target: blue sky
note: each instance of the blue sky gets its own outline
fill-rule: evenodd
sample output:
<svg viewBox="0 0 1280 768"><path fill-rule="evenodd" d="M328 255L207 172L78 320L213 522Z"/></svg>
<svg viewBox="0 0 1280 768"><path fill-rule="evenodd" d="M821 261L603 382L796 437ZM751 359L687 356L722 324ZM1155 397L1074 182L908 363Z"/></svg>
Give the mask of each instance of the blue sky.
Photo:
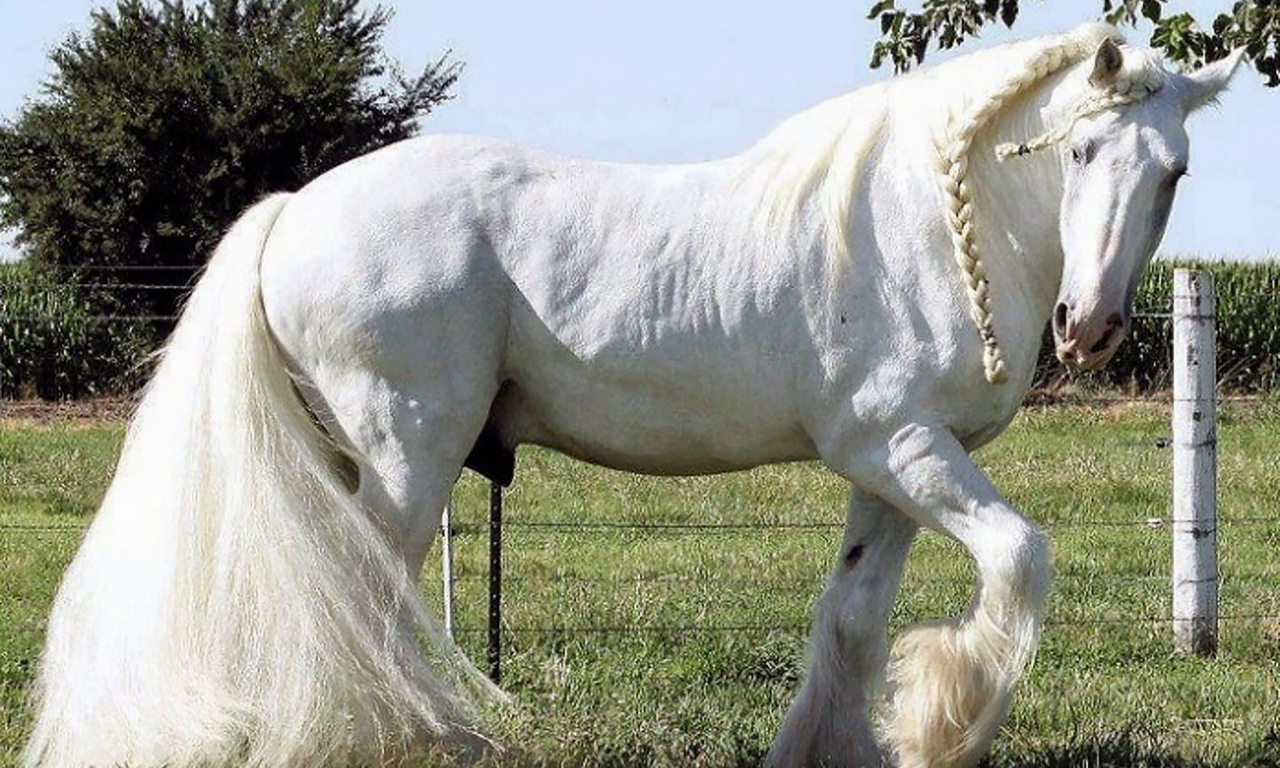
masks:
<svg viewBox="0 0 1280 768"><path fill-rule="evenodd" d="M887 69L871 71L866 64L877 27L865 18L865 0L648 0L644 2L592 2L585 0L456 0L452 2L383 2L396 11L385 41L389 53L411 72L449 48L466 64L456 98L424 122L424 130L489 135L599 159L651 162L683 162L735 154L785 117L823 99L890 76ZM1244 71L1216 109L1192 117L1192 177L1181 187L1163 250L1173 253L1241 256L1280 252L1280 90L1265 89L1253 72ZM0 116L11 120L48 74L47 51L72 31L84 28L98 0L0 0ZM1023 37L1068 28L1095 15L1101 3L1090 0L1023 0L1023 19L1015 33ZM1170 0L1171 11L1190 10L1205 20L1228 2ZM1007 40L1010 33L993 30L971 46ZM1129 33L1135 41L1145 40L1146 30Z"/></svg>

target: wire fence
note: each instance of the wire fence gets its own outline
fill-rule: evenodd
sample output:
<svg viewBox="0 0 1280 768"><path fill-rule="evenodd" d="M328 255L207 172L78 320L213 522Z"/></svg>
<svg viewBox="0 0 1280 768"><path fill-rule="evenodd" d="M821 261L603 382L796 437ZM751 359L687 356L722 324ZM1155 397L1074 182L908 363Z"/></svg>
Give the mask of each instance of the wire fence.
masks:
<svg viewBox="0 0 1280 768"><path fill-rule="evenodd" d="M103 334L134 333L144 346L155 346L179 320L178 309L204 269L200 266L123 264L119 265L87 265L59 270L58 285L88 297L127 297L126 306L160 308L173 311L96 311L76 319L90 326L103 328ZM1065 402L1090 403L1093 389L1117 385L1142 387L1141 398L1166 392L1170 383L1166 365L1135 365L1128 359L1129 351L1151 348L1153 339L1168 339L1174 318L1167 305L1168 295L1161 296L1159 306L1153 304L1148 290L1139 292L1139 309L1131 314L1130 338L1111 366L1119 371L1114 376L1071 373L1055 362L1047 344L1042 351L1037 370L1037 385L1027 400L1029 404ZM1249 360L1229 359L1222 372L1223 380L1237 384L1248 379ZM0 306L0 318L19 323L48 324L51 318L31 313L33 306L13 313ZM87 388L94 392L113 391L123 385L130 388L136 384L134 375L111 376L111 382L93 383ZM1280 361L1260 361L1258 382L1274 381ZM1097 402L1116 403L1127 402L1131 399L1113 393ZM131 351L137 358L137 367L146 364L146 349ZM105 307L120 303L90 299L87 307ZM1133 353L1144 361L1150 360L1149 352ZM70 396L80 396L83 386L77 386ZM24 392L32 389L31 385L13 387ZM1089 393L1082 396L1077 390L1082 387ZM1251 339L1260 335L1245 333Z"/></svg>
<svg viewBox="0 0 1280 768"><path fill-rule="evenodd" d="M501 680L503 664L518 672L532 650L557 648L563 643L681 643L697 638L713 644L780 634L799 649L808 630L812 601L822 589L831 554L836 552L843 524L832 520L643 521L643 510L631 506L615 509L616 519L586 519L552 516L547 509L536 510L537 519L524 516L519 492L512 497L502 527L500 614L495 627L487 615L493 576L487 556L492 525L481 521L483 502L473 490L450 527L457 562L448 586L456 591L452 634L473 657L490 660L489 673ZM1166 558L1162 554L1144 573L1110 573L1059 565L1045 631L1051 639L1061 632L1140 633L1156 648L1173 623ZM675 567L635 564L614 574L574 563L574 545L603 537L612 541L607 557L658 541L678 547L694 546L731 557L742 551L768 549L773 541L812 541L803 572L743 574L740 569L699 562ZM1280 567L1255 558L1236 564L1229 538L1223 545L1222 577L1227 599L1218 617L1224 636L1280 621ZM1165 513L1099 517L1060 517L1043 525L1052 538L1076 547L1084 534L1094 552L1145 548L1165 554L1175 522L1166 508ZM972 593L972 574L962 567L943 573L908 573L904 614L912 619L950 614L946 601L921 597L927 587L952 596ZM9 540L11 546L40 548L57 544L69 552L87 529L83 522L23 523L0 521L0 541ZM1225 508L1216 529L1252 538L1264 535L1280 541L1280 518L1259 514L1234 514ZM1170 445L1157 438L1112 440L1109 447L1134 455L1168 457ZM1085 595L1115 594L1121 615L1088 613ZM25 643L37 643L44 630L43 621L0 628L0 635L25 637ZM428 600L441 601L438 548L423 581ZM753 620L742 604L756 600L786 604ZM559 567L548 567L548 553L564 553ZM1257 400L1243 397L1237 407L1250 408ZM675 607L654 611L647 607L667 603Z"/></svg>
<svg viewBox="0 0 1280 768"><path fill-rule="evenodd" d="M571 558L571 547L547 539L614 537L620 551L628 538L673 539L713 549L727 536L819 537L815 550L834 552L843 523L780 519L740 522L659 522L637 520L641 510L624 510L619 519L522 518L516 500L516 515L502 519L496 531L494 521L451 524L449 532L461 554L444 592L463 591L452 610L460 620L449 629L460 638L485 638L491 675L499 678L503 637L529 642L542 638L731 635L807 632L811 601L824 584L827 557L816 555L811 562L820 566L800 575L737 575L712 567L698 567L694 572L657 568L638 573L607 574L548 569L545 557L528 559L521 553L564 553ZM1050 615L1045 623L1049 628L1167 628L1176 620L1171 611L1151 610L1152 605L1171 603L1169 572L1111 574L1097 571L1075 572L1068 569L1056 577L1058 596L1081 613L1073 595L1141 587L1135 610L1124 616ZM1280 621L1280 571L1254 558L1236 569L1229 546L1224 552L1223 584L1249 584L1250 591L1232 594L1216 620L1228 625ZM1059 518L1043 526L1055 537L1071 532L1089 532L1094 546L1105 549L1107 536L1116 536L1113 547L1158 546L1167 551L1176 520L1166 510L1164 514L1101 518ZM73 286L86 291L120 290L182 293L191 286L129 279L129 273L163 271L196 273L187 267L88 267ZM634 620L616 620L617 607L638 589L694 592L708 601L683 616L655 619L638 610ZM1146 395L1061 389L1031 394L1028 404L1060 403L1101 406L1148 403L1168 409L1180 400L1167 392ZM716 610L714 595L730 601L785 590L791 596L783 615L757 621L735 620L742 612ZM600 610L583 612L557 603L538 605L539 618L529 618L529 612L504 613L504 602L546 599L546 588L570 588L574 600L587 592ZM72 543L85 532L84 524L0 523L0 537L65 538ZM1280 519L1262 514L1234 514L1226 509L1213 530L1280 533ZM959 595L972 591L973 575L963 569L943 575L920 573L908 574L911 586L934 585ZM90 315L91 323L172 324L178 316L166 314ZM1168 432L1125 439L1124 450L1160 452L1172 447ZM1135 312L1134 322L1149 324L1148 333L1170 334L1174 314L1166 311ZM1266 395L1225 394L1218 401L1249 409L1272 400ZM40 635L44 623L3 627L2 633ZM127 278L114 283L93 275L120 272ZM503 551L501 533L518 539ZM495 578L510 589L506 595L495 589ZM575 616L573 620L549 618L563 614ZM1155 537L1136 540L1127 533ZM918 606L921 613L937 606Z"/></svg>
<svg viewBox="0 0 1280 768"><path fill-rule="evenodd" d="M474 568L452 576L447 588L466 593L450 610L460 617L451 631L464 642L484 638L490 677L501 680L504 644L560 640L640 637L785 633L799 637L808 632L811 601L821 590L826 575L818 570L801 576L735 576L721 572L659 570L618 576L547 571L541 557L526 558L523 552L545 553L547 540L614 534L666 539L695 537L712 550L719 547L708 539L762 532L789 537L818 534L825 538L820 553L834 553L842 525L826 523L649 524L617 521L525 520L503 520L504 540L498 602L506 607L532 601L537 608L484 619L484 600L494 601L494 571ZM1051 611L1044 623L1048 631L1063 629L1169 631L1176 619L1170 609L1152 610L1152 606L1170 604L1170 574L1164 573L1124 574L1069 571L1055 575L1055 604L1067 604L1065 609ZM1217 618L1225 634L1255 624L1280 623L1280 606L1273 597L1280 586L1280 570L1255 563L1235 567L1229 549L1221 579L1230 596ZM681 621L594 621L591 612L576 621L538 621L537 617L582 612L576 602L585 599L599 603L605 616L652 588L662 591L657 599L692 591L708 598ZM1123 529L1159 537L1136 542L1139 547L1156 543L1167 552L1173 520L1166 516L1127 519L1059 520L1044 526L1055 540L1068 530L1093 532L1097 549L1107 548L1106 536ZM749 600L785 593L792 595L787 619L756 622L723 622L720 615L735 615L734 604L745 591ZM974 586L970 574L932 575L918 573L908 576L904 595L930 585L961 595ZM1083 594L1139 595L1122 616L1086 615ZM1280 533L1280 519L1259 516L1222 517L1217 524L1222 530ZM466 550L470 536L478 549L486 543L486 526L458 525L450 528L458 547ZM948 614L918 604L906 610L916 618ZM1132 538L1114 542L1115 548L1136 547ZM809 559L826 563L828 558L819 555Z"/></svg>

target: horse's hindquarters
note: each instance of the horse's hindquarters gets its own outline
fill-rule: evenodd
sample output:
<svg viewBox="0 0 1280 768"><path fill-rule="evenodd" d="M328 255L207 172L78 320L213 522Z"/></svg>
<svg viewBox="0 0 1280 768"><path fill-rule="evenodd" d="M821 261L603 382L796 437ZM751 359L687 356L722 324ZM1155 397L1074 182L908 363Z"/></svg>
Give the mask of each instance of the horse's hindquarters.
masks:
<svg viewBox="0 0 1280 768"><path fill-rule="evenodd" d="M195 292L136 414L110 490L90 533L63 581L51 615L36 693L38 716L23 763L30 768L247 766L251 768L300 768L325 764L390 764L455 735L469 741L469 708L460 694L480 677L443 637L422 607L396 547L332 469L332 447L302 408L264 316L259 273L261 245L285 199L278 196L251 209L224 239ZM415 626L432 642L436 654L424 659Z"/></svg>

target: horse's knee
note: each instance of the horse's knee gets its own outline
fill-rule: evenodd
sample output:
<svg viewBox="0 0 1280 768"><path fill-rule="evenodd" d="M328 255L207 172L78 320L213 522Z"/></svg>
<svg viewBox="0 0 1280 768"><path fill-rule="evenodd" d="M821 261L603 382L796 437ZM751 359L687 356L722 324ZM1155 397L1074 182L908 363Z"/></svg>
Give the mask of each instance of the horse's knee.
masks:
<svg viewBox="0 0 1280 768"><path fill-rule="evenodd" d="M1047 596L1051 573L1049 541L1047 535L1025 519L1017 517L1015 523L991 535L980 550L975 553L982 578L982 602L988 610L1005 604L1007 608L1016 611L1038 612Z"/></svg>
<svg viewBox="0 0 1280 768"><path fill-rule="evenodd" d="M846 676L851 673L861 678L869 675L877 677L887 658L887 627L898 583L895 573L871 572L879 564L871 559L854 567L840 566L845 571L836 573L815 607L812 641L815 651L823 651ZM815 654L815 661L820 660L821 654Z"/></svg>

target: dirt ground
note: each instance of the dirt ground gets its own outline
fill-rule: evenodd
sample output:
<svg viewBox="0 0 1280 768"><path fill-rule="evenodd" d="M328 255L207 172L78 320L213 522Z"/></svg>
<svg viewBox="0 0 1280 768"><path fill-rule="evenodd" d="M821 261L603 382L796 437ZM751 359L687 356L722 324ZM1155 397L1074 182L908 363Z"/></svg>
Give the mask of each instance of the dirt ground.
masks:
<svg viewBox="0 0 1280 768"><path fill-rule="evenodd" d="M75 401L0 400L0 423L44 424L73 422L112 421L127 421L139 400L135 397L98 398ZM1035 407L1074 406L1091 406L1108 410L1126 410L1136 404L1169 404L1172 400L1172 392L1166 391L1140 394L1111 390L1097 390L1059 383L1033 388L1026 396L1023 405ZM1219 392L1220 402L1241 401L1254 402L1265 398L1255 394L1235 394L1228 392Z"/></svg>
<svg viewBox="0 0 1280 768"><path fill-rule="evenodd" d="M101 398L85 400L56 402L36 400L0 401L0 422L11 421L40 424L59 422L127 420L136 404L135 398Z"/></svg>

